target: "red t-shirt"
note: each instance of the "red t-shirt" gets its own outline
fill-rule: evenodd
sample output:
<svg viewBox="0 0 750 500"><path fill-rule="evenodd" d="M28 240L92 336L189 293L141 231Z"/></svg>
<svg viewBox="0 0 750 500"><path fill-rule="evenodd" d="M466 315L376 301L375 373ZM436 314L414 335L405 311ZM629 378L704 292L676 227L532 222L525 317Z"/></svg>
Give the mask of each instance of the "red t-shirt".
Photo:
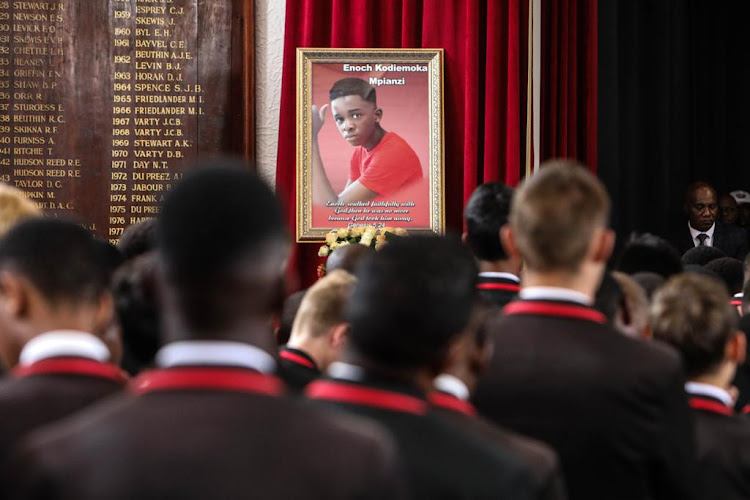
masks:
<svg viewBox="0 0 750 500"><path fill-rule="evenodd" d="M351 182L359 180L362 185L374 192L378 193L379 197L389 197L406 185L422 178L423 174L421 165L418 156L405 140L393 132L387 132L376 146L369 153L363 146L357 146L351 158L349 178Z"/></svg>

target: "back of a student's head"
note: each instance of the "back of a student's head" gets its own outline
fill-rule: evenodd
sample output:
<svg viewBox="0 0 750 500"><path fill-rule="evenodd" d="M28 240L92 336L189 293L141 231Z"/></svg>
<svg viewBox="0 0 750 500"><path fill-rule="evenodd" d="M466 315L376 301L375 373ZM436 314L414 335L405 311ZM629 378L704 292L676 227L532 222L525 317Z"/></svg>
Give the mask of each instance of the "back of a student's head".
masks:
<svg viewBox="0 0 750 500"><path fill-rule="evenodd" d="M330 273L336 270L340 270L354 274L363 260L375 250L371 247L359 244L351 244L336 248L328 257L326 263L326 271Z"/></svg>
<svg viewBox="0 0 750 500"><path fill-rule="evenodd" d="M615 319L618 314L622 310L624 302L624 292L618 282L611 273L604 273L600 285L595 294L594 308L604 314L609 324L614 324Z"/></svg>
<svg viewBox="0 0 750 500"><path fill-rule="evenodd" d="M650 331L648 330L649 300L645 290L634 278L624 273L615 271L610 273L619 286L623 293L623 299L617 315L615 319L615 327L620 331L630 336L638 338L644 338L650 336Z"/></svg>
<svg viewBox="0 0 750 500"><path fill-rule="evenodd" d="M476 258L483 261L495 261L509 259L503 247L500 240L500 230L508 221L513 190L501 182L490 182L477 187L467 202L464 214L466 225L466 243Z"/></svg>
<svg viewBox="0 0 750 500"><path fill-rule="evenodd" d="M743 289L743 295L741 303L741 315L746 316L750 314L750 280L744 284Z"/></svg>
<svg viewBox="0 0 750 500"><path fill-rule="evenodd" d="M662 275L652 272L645 271L643 272L639 272L629 275L637 284L641 286L645 293L649 304L650 304L656 292L667 280Z"/></svg>
<svg viewBox="0 0 750 500"><path fill-rule="evenodd" d="M245 166L227 161L202 164L185 176L164 202L157 226L159 250L163 266L166 288L174 298L174 306L192 335L208 335L244 317L272 314L280 309L283 292L283 267L288 251L287 234L279 204L268 186Z"/></svg>
<svg viewBox="0 0 750 500"><path fill-rule="evenodd" d="M51 305L60 304L76 305L96 302L101 295L109 291L109 283L115 268L119 263L116 250L103 242L97 240L84 228L76 224L58 219L45 219L39 218L25 221L12 228L0 241L0 269L6 270L21 276L36 288L42 298Z"/></svg>
<svg viewBox="0 0 750 500"><path fill-rule="evenodd" d="M706 245L694 247L686 251L681 258L682 265L699 265L703 266L712 261L727 256L724 252L718 248Z"/></svg>
<svg viewBox="0 0 750 500"><path fill-rule="evenodd" d="M307 289L305 289L293 293L287 297L284 301L279 319L278 329L276 331L276 340L278 345L284 345L289 341L294 321Z"/></svg>
<svg viewBox="0 0 750 500"><path fill-rule="evenodd" d="M318 281L308 289L303 298L293 324L291 340L299 336L317 337L324 336L333 326L346 322L346 314L357 279L352 275L342 270L335 270Z"/></svg>
<svg viewBox="0 0 750 500"><path fill-rule="evenodd" d="M145 219L126 228L118 241L118 248L127 260L137 257L153 250L155 250L157 242L156 227L156 219Z"/></svg>
<svg viewBox="0 0 750 500"><path fill-rule="evenodd" d="M350 342L357 353L375 363L385 367L440 370L449 343L466 325L475 302L477 271L473 258L457 239L442 237L413 236L391 242L364 262L357 275L358 280L352 300L349 317L351 325Z"/></svg>
<svg viewBox="0 0 750 500"><path fill-rule="evenodd" d="M152 364L157 351L161 344L160 327L160 313L156 270L157 260L155 252L149 252L131 259L124 263L115 273L112 286L115 302L115 309L120 323L123 346L123 356L122 365L130 374L135 374Z"/></svg>
<svg viewBox="0 0 750 500"><path fill-rule="evenodd" d="M610 200L602 184L582 166L570 161L553 161L542 165L538 172L524 183L516 192L512 204L510 219L515 237L515 243L528 269L545 272L565 270L576 273L584 259L595 231L605 229L609 216Z"/></svg>
<svg viewBox="0 0 750 500"><path fill-rule="evenodd" d="M729 297L721 285L707 277L686 273L671 278L655 295L650 318L654 338L666 342L674 347L681 353L688 377L693 378L713 372L724 359L726 345L736 331L737 317L729 303Z"/></svg>
<svg viewBox="0 0 750 500"><path fill-rule="evenodd" d="M711 261L703 267L717 274L726 286L731 295L741 292L743 288L743 263L736 259L729 257L722 257Z"/></svg>
<svg viewBox="0 0 750 500"><path fill-rule="evenodd" d="M0 237L17 224L28 219L43 216L42 212L33 201L27 198L21 190L4 183L0 183Z"/></svg>
<svg viewBox="0 0 750 500"><path fill-rule="evenodd" d="M663 238L650 234L642 234L629 241L623 250L616 266L617 270L630 275L643 272L652 272L660 275L666 279L682 272L683 266L679 252Z"/></svg>

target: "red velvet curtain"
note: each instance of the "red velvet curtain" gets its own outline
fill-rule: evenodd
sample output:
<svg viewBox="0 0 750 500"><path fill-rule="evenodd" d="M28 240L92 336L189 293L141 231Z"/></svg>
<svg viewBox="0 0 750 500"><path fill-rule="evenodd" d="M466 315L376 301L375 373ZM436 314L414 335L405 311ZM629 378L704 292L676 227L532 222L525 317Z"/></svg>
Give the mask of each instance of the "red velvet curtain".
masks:
<svg viewBox="0 0 750 500"><path fill-rule="evenodd" d="M528 1L522 0L287 0L287 7L277 169L277 190L287 209L290 229L295 227L296 157L295 132L296 128L295 49L299 47L364 48L443 48L445 52L444 82L446 219L448 230L459 231L462 224L462 210L466 200L477 185L492 180L501 180L511 185L518 184L525 147L525 122L523 117L527 76L525 51L528 34ZM308 286L315 278L317 244L297 244L290 268L300 277L295 286Z"/></svg>
<svg viewBox="0 0 750 500"><path fill-rule="evenodd" d="M596 173L597 167L597 141L598 37L597 0L541 0L541 125L540 152L541 160L558 157L574 158L580 160Z"/></svg>

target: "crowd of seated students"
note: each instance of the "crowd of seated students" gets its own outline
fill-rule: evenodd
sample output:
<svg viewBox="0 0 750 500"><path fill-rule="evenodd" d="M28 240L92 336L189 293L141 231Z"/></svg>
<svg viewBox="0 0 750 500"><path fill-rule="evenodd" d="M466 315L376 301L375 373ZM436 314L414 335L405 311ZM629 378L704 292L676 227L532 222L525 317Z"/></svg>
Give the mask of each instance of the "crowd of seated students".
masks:
<svg viewBox="0 0 750 500"><path fill-rule="evenodd" d="M194 169L167 195L158 218L127 229L115 250L73 222L44 218L17 192L0 192L0 357L7 372L0 382L0 499L322 499L733 499L750 498L750 417L742 412L750 400L750 370L745 361L745 331L750 330L750 262L738 232L746 193L720 197L707 183L692 184L684 201L689 228L669 240L646 234L632 238L618 257L613 255L615 235L608 227L610 200L602 184L582 166L566 161L549 162L516 190L497 182L479 185L466 204L463 236L411 236L390 242L377 252L361 245L342 246L328 257L328 274L306 290L288 296L285 279L291 239L275 195L245 165L215 159Z"/></svg>

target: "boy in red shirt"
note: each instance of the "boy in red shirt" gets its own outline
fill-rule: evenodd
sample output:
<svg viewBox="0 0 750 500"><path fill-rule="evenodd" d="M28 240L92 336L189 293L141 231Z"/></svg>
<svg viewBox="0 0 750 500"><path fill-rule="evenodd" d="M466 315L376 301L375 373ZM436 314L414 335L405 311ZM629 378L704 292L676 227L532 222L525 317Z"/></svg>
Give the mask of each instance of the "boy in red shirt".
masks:
<svg viewBox="0 0 750 500"><path fill-rule="evenodd" d="M323 125L328 105L312 107L313 197L314 203L367 201L392 198L394 194L407 185L422 178L422 168L418 157L406 141L393 132L388 132L379 125L384 112L377 105L375 88L364 80L357 78L345 78L335 82L329 93L331 109L335 123L345 140L356 149L351 158L349 178L343 191L337 194L332 187L324 168L318 143L318 134Z"/></svg>

